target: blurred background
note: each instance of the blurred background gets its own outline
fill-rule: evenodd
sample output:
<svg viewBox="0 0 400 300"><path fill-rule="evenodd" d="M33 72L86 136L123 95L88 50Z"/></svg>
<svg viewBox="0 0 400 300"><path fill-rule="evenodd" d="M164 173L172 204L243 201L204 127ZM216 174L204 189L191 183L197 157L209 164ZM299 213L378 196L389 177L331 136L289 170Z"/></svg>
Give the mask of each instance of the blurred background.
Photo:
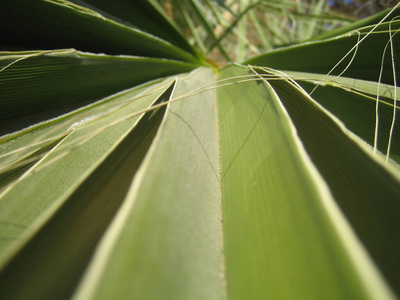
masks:
<svg viewBox="0 0 400 300"><path fill-rule="evenodd" d="M193 45L213 63L217 65L223 65L228 61L240 61L280 47L287 46L306 41L312 37L345 25L355 20L362 19L391 8L397 4L398 0L286 0L280 1L272 0L158 0L165 12L176 24Z"/></svg>
<svg viewBox="0 0 400 300"><path fill-rule="evenodd" d="M350 17L363 18L370 16L388 8L394 7L398 2L394 0L330 0L327 2L329 10L339 13L341 13Z"/></svg>

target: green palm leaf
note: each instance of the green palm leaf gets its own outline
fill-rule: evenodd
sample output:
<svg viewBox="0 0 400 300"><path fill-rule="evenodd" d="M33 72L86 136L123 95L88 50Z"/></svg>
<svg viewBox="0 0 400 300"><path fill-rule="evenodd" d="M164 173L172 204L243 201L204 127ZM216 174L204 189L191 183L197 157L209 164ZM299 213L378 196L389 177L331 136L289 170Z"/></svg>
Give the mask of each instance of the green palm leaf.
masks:
<svg viewBox="0 0 400 300"><path fill-rule="evenodd" d="M179 5L174 23L158 1L100 1L30 0L20 2L6 1L1 12L0 92L0 223L0 290L5 299L377 299L396 299L400 294L400 241L396 234L400 227L400 173L398 165L400 154L397 83L399 36L398 8L375 17L342 28L305 43L280 48L246 60L244 64L232 63L223 68L212 68L177 28L187 23L196 42L206 49L213 43L228 57L235 50L240 58L252 47L248 32L254 25L267 46L274 47L269 32L280 32L278 22L270 24L270 31L263 32L264 20L260 6L282 10L293 7L293 3L272 1L248 2L182 1ZM306 38L330 17L304 19L309 10L300 4L294 12L283 11L277 18L284 16L296 21L293 36L282 37L289 41L296 35ZM227 10L234 19L218 37L213 20L223 20ZM230 48L229 39L233 31L240 40ZM315 14L323 10L323 1L319 1Z"/></svg>

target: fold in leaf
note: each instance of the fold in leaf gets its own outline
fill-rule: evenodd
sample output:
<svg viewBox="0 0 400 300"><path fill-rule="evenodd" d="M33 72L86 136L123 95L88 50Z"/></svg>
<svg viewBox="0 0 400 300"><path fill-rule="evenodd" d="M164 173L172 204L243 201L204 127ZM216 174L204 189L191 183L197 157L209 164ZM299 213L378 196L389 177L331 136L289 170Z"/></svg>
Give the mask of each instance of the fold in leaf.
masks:
<svg viewBox="0 0 400 300"><path fill-rule="evenodd" d="M383 71L381 82L394 85L394 77L392 70L392 57L396 53L390 54L390 46L384 51L392 39L394 49L400 48L400 34L395 34L396 30L400 27L400 21L396 20L391 23L385 23L376 28L372 26L337 37L325 40L306 43L279 49L266 53L248 60L243 64L248 64L268 67L281 70L305 72L311 73L339 75L359 79L374 81L379 81L379 71L382 67ZM395 64L395 72L400 74L400 64ZM374 33L368 34L372 29L374 29ZM400 82L397 78L397 86ZM396 12L400 13L400 9Z"/></svg>
<svg viewBox="0 0 400 300"><path fill-rule="evenodd" d="M73 128L105 115L132 101L139 101L144 97L152 95L155 97L168 86L162 84L153 89L149 87L156 84L160 81L153 81L119 93L118 93L77 110L61 116L35 125L14 133L3 136L0 140L0 170L7 169L9 165L14 165L27 157L34 158L34 153L47 146L49 143L62 138L69 134Z"/></svg>
<svg viewBox="0 0 400 300"><path fill-rule="evenodd" d="M346 126L350 130L356 134L370 145L373 146L375 142L375 131L378 130L377 148L386 156L394 110L393 104L393 100L382 95L380 98L378 109L378 129L375 128L376 110L376 94L373 98L367 94L365 95L360 94L361 91L365 92L365 90L358 90L355 85L353 93L349 90L354 88L354 79L349 79L347 85L338 85L327 83L313 90L316 86L315 82L298 81L301 86L308 92L312 92L312 97L342 121ZM390 157L400 163L400 109L398 106L397 110L390 150ZM379 89L388 96L393 96L393 86L383 86ZM370 83L375 89L375 94L379 86L376 83Z"/></svg>
<svg viewBox="0 0 400 300"><path fill-rule="evenodd" d="M75 299L125 299L130 298L149 299L223 299L225 292L223 272L224 266L222 253L221 202L218 162L218 135L215 90L211 90L190 96L185 94L213 81L214 77L211 69L200 69L186 77L178 80L173 95L173 99L184 98L169 105L163 122L146 158L136 176L133 184L125 202L105 236Z"/></svg>
<svg viewBox="0 0 400 300"><path fill-rule="evenodd" d="M400 179L398 171L386 166L380 157L374 157L371 149L367 147L348 132L340 122L332 118L322 107L317 104L303 91L286 81L271 81L271 84L276 91L286 108L309 155L328 185L335 199L356 233L387 280L396 291L400 293L400 272L398 267L399 263L400 239L390 233L400 231L400 222L398 216L400 212L400 191L399 187Z"/></svg>
<svg viewBox="0 0 400 300"><path fill-rule="evenodd" d="M149 0L137 0L133 1L127 0L116 0L112 1L104 0L73 0L72 2L93 10L115 21L140 30L161 38L182 49L192 54L197 56L199 55L190 45L180 32L158 6L159 6L158 2Z"/></svg>
<svg viewBox="0 0 400 300"><path fill-rule="evenodd" d="M66 48L74 48L82 51L120 55L130 55L165 58L190 62L198 64L198 59L184 50L168 42L144 32L113 21L91 10L63 0L27 0L21 1L3 0L0 15L0 34L2 38L2 47L7 50L44 50Z"/></svg>
<svg viewBox="0 0 400 300"><path fill-rule="evenodd" d="M37 150L22 158L18 160L13 163L9 164L4 168L0 170L0 192L9 184L17 179L21 176L30 168L35 164L40 161L43 157L63 140L67 134L64 135L49 142L44 142Z"/></svg>
<svg viewBox="0 0 400 300"><path fill-rule="evenodd" d="M137 101L131 101L123 103L111 110L109 109L102 113L93 115L85 120L74 124L69 128L67 136L42 159L23 174L19 179L8 186L0 196L0 220L4 226L0 226L0 264L3 268L37 233L56 213L79 187L101 164L105 162L108 158L129 135L140 122L141 111L148 108L155 102L155 98L163 92L159 92L155 95L151 93ZM46 125L51 132L52 123ZM11 223L19 226L6 225ZM107 163L108 167L113 163Z"/></svg>
<svg viewBox="0 0 400 300"><path fill-rule="evenodd" d="M83 53L75 50L57 50L59 51L18 53L12 52L0 52L0 87L0 96L1 100L0 107L2 113L0 117L0 134L9 133L28 126L63 114L120 91L153 79L192 70L195 66L191 64L163 59L131 57L121 57Z"/></svg>
<svg viewBox="0 0 400 300"><path fill-rule="evenodd" d="M257 298L286 299L391 299L390 292L359 243L352 233L347 223L337 208L322 177L316 171L297 136L293 122L280 102L281 98L275 92L268 83L260 78L260 81L236 84L218 89L218 107L220 123L222 194L228 297L234 299ZM219 78L249 75L249 68L230 67L223 70ZM330 160L331 164L335 165L337 160Z"/></svg>
<svg viewBox="0 0 400 300"><path fill-rule="evenodd" d="M91 258L95 246L114 216L126 194L133 177L148 149L162 119L166 107L162 107L155 112L150 112L143 116L136 125L89 176L84 180L64 202L40 230L8 264L0 271L0 286L3 296L9 299L19 299L38 298L47 299L51 298L68 299L78 283L82 272ZM173 85L160 97L159 101L168 100ZM86 223L90 218L91 224ZM39 272L42 276L36 276ZM21 284L25 287L20 289Z"/></svg>

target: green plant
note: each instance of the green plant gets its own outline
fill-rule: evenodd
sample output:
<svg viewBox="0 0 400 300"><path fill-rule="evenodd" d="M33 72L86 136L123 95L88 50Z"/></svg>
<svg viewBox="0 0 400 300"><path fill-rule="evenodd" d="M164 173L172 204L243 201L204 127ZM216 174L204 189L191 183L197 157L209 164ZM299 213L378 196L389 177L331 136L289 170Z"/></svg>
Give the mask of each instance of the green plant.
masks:
<svg viewBox="0 0 400 300"><path fill-rule="evenodd" d="M222 1L177 1L172 3L198 42L207 39L203 46L193 47L177 28L157 1L31 0L17 1L5 0L2 5L0 24L3 50L0 54L0 107L1 111L0 168L0 288L3 299L395 299L400 293L400 242L398 237L400 206L400 134L397 98L398 94L399 7L311 38L317 22L304 31L307 42L279 48L237 64L215 69L199 49L215 46L230 59L228 33L236 29L238 37L246 38L247 24L226 28L219 41L213 27L201 7L216 15L232 7ZM236 16L233 23L258 19L250 8ZM273 6L286 5L279 1L237 2ZM246 54L244 42L237 42L238 58ZM185 12L187 7L198 10L196 19Z"/></svg>

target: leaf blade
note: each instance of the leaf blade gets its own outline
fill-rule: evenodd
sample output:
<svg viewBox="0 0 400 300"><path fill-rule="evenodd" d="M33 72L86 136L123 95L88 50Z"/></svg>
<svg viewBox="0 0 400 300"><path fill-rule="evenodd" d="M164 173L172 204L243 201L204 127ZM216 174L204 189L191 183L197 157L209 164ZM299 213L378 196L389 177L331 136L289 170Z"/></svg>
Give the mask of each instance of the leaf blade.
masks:
<svg viewBox="0 0 400 300"><path fill-rule="evenodd" d="M331 211L335 204L325 184L310 161L296 137L293 125L270 87L252 81L223 88L219 91L219 108L221 127L222 191L224 218L224 227L228 296L233 299L269 297L279 299L332 297L336 298L373 299L377 296L390 299L393 297L375 268L355 237L350 232L351 247L345 244L342 228L346 228L345 233L350 228L337 208ZM220 78L248 74L248 70L231 67L223 70ZM354 257L363 257L364 263L359 265L354 261ZM364 265L369 267L368 274L359 267ZM369 284L368 276L372 274L373 285Z"/></svg>
<svg viewBox="0 0 400 300"><path fill-rule="evenodd" d="M148 156L137 176L123 207L108 232L75 299L107 299L111 296L115 299L123 299L127 297L177 299L224 299L224 286L221 272L222 266L221 233L221 216L218 165L217 129L213 91L209 91L204 94L205 99L197 95L170 104L164 122ZM203 69L196 72L187 78L179 79L173 97L183 96L195 86L213 81L212 70ZM186 184L179 184L184 177ZM186 146L176 148L176 144Z"/></svg>

